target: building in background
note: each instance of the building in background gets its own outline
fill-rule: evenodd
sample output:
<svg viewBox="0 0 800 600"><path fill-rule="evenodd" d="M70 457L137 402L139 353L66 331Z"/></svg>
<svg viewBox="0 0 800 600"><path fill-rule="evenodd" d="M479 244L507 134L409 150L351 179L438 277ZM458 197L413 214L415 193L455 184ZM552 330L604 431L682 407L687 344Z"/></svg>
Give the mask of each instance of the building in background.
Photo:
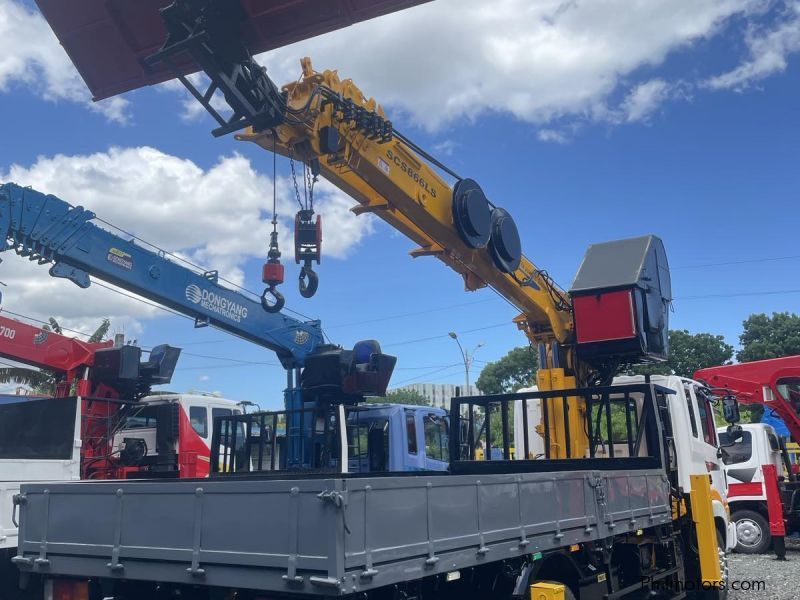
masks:
<svg viewBox="0 0 800 600"><path fill-rule="evenodd" d="M466 393L464 385L439 383L415 383L403 386L397 389L413 391L424 396L431 406L449 409L451 398L457 395L457 389L460 396L469 396L480 395L478 388L474 385L470 385L470 389Z"/></svg>

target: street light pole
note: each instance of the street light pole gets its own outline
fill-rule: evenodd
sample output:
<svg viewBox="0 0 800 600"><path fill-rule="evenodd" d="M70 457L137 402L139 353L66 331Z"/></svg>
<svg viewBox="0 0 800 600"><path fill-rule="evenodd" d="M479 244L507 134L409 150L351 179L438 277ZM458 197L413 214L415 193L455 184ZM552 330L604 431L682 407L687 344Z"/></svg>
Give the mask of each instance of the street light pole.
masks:
<svg viewBox="0 0 800 600"><path fill-rule="evenodd" d="M484 346L484 342L479 343L471 352L465 350L459 340L458 335L454 332L450 332L449 336L456 341L457 344L461 353L465 369L465 381L466 387L464 393L461 395L471 396L470 387L470 379L469 375L470 369L474 360L474 356L478 349Z"/></svg>

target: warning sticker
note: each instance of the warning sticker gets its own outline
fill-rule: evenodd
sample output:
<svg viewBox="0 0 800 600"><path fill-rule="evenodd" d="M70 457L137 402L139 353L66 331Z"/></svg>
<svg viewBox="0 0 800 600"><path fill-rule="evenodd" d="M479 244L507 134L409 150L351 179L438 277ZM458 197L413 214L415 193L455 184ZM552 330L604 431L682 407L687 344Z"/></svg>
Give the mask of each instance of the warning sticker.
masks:
<svg viewBox="0 0 800 600"><path fill-rule="evenodd" d="M113 247L108 252L107 257L107 261L117 266L130 271L133 267L133 263L132 256L128 253Z"/></svg>

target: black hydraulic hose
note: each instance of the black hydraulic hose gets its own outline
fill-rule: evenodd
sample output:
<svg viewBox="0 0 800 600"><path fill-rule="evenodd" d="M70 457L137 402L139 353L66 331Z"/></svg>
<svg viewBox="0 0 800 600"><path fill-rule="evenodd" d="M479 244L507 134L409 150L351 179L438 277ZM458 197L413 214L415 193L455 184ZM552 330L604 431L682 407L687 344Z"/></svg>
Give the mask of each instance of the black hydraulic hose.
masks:
<svg viewBox="0 0 800 600"><path fill-rule="evenodd" d="M457 180L462 180L463 178L419 146L393 127L392 130L394 135L406 145L434 165Z"/></svg>

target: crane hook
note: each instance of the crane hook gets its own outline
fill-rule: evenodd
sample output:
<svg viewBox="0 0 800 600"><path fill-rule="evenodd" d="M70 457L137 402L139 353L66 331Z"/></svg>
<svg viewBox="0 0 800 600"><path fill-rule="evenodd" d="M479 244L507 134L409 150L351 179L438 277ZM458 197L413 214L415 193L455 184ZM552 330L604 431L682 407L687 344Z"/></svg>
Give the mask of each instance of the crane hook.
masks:
<svg viewBox="0 0 800 600"><path fill-rule="evenodd" d="M299 276L299 288L301 295L305 298L311 298L316 293L319 283L319 278L312 268L312 261L316 261L319 265L321 258L321 246L322 240L321 217L317 216L315 220L313 208L299 211L295 218L295 260L297 264L303 263Z"/></svg>
<svg viewBox="0 0 800 600"><path fill-rule="evenodd" d="M276 313L281 311L285 304L285 297L273 286L268 286L261 295L261 305L264 310L269 313Z"/></svg>
<svg viewBox="0 0 800 600"><path fill-rule="evenodd" d="M268 254L268 261L263 265L262 276L262 280L267 286L261 296L261 303L264 310L269 313L276 313L281 311L285 303L285 299L283 295L277 291L276 286L284 282L284 268L280 261L281 254L278 247L278 237L277 230L274 226L271 236L270 246ZM272 224L276 224L275 218Z"/></svg>
<svg viewBox="0 0 800 600"><path fill-rule="evenodd" d="M310 260L308 260L301 269L299 275L299 290L301 295L305 298L310 298L314 296L318 288L319 282L319 277L312 269Z"/></svg>

